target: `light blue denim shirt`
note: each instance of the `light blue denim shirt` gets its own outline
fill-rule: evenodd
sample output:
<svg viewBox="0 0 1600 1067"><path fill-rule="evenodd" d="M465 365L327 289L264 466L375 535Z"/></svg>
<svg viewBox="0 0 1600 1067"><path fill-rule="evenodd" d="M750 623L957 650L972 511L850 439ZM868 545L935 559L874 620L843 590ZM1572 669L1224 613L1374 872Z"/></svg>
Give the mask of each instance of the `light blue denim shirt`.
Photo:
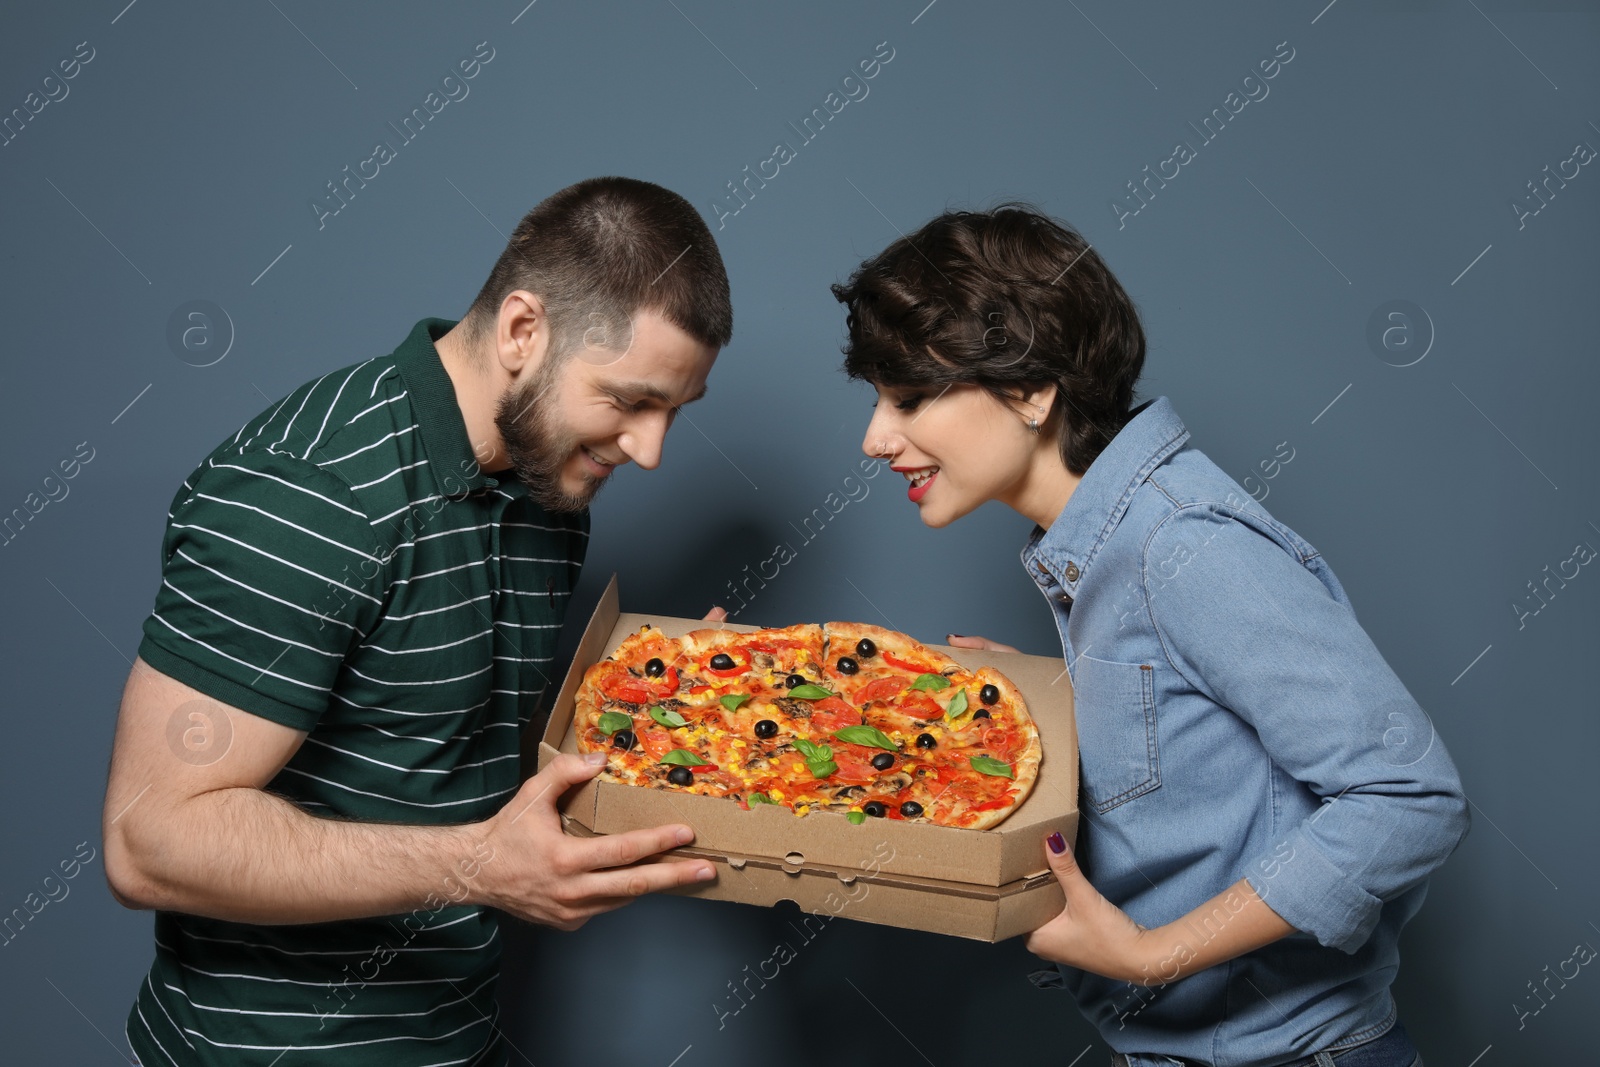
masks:
<svg viewBox="0 0 1600 1067"><path fill-rule="evenodd" d="M1469 828L1468 808L1455 767L1428 719L1361 627L1340 584L1315 549L1268 513L1205 455L1187 446L1188 432L1164 397L1142 408L1094 462L1049 531L1035 530L1021 558L1054 610L1075 692L1082 778L1078 858L1092 885L1141 924L1153 928L1179 919L1242 879L1297 931L1275 943L1169 984L1141 987L1063 966L1064 982L1112 1048L1125 1054L1170 1055L1225 1067L1266 1067L1377 1036L1393 1024L1399 931L1423 903L1427 876L1449 856ZM1241 903L1235 900L1193 923L1186 936L1191 951L1219 934ZM1155 983L1174 974L1182 953L1151 971Z"/></svg>

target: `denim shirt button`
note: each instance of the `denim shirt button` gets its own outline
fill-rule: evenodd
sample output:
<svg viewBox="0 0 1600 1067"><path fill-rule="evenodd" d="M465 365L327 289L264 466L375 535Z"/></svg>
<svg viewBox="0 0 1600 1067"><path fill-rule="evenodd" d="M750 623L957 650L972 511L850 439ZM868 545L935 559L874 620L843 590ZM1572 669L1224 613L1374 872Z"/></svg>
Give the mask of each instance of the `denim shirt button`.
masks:
<svg viewBox="0 0 1600 1067"><path fill-rule="evenodd" d="M1070 582L1076 582L1080 575L1080 571L1075 562L1069 561L1065 569L1065 577Z"/></svg>

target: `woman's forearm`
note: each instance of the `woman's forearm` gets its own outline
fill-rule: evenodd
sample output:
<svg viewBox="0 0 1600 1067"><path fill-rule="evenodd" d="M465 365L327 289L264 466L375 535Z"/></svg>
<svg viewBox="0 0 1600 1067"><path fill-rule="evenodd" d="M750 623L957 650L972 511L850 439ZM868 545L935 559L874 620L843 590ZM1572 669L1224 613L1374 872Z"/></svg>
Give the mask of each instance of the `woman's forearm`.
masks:
<svg viewBox="0 0 1600 1067"><path fill-rule="evenodd" d="M1295 929L1260 898L1246 879L1241 879L1227 889L1177 920L1146 931L1147 957L1139 984L1161 985L1234 958L1293 933Z"/></svg>

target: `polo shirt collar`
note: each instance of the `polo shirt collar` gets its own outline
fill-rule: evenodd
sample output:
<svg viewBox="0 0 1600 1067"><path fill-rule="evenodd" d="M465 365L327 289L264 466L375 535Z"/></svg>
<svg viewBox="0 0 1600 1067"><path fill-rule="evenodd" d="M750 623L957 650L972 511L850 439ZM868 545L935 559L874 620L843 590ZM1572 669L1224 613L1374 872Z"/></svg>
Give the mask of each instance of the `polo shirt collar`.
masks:
<svg viewBox="0 0 1600 1067"><path fill-rule="evenodd" d="M433 343L457 325L456 320L428 317L418 321L393 355L417 418L420 435L431 466L444 492L453 497L499 485L498 480L485 474L477 463L451 380Z"/></svg>
<svg viewBox="0 0 1600 1067"><path fill-rule="evenodd" d="M1034 581L1048 590L1052 583L1073 598L1091 567L1099 550L1119 524L1139 486L1188 440L1189 433L1165 396L1144 405L1089 466L1065 507L1047 531L1036 526L1020 557Z"/></svg>

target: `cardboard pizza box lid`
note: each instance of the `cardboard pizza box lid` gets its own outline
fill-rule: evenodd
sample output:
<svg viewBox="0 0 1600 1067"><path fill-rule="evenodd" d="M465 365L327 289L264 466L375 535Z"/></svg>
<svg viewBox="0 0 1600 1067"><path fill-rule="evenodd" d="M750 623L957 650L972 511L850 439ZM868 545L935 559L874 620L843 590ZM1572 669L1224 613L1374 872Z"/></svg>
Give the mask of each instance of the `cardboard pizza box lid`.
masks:
<svg viewBox="0 0 1600 1067"><path fill-rule="evenodd" d="M1039 729L1043 756L1034 790L1002 824L982 831L884 819L851 825L842 814L824 811L798 816L785 807L757 805L747 812L728 799L593 780L563 797L562 812L590 832L611 833L679 821L695 828L695 848L726 855L786 863L792 870L866 869L881 840L894 848L894 872L899 876L996 888L1022 882L1047 871L1042 839L1056 829L1073 841L1077 828L1078 758L1071 686L1061 659L929 645L966 666L994 666L1019 688ZM647 622L672 637L711 625L701 620L622 612L617 578L613 575L584 631L537 748L537 767L542 768L559 753L578 751L573 729L574 697L585 671ZM760 627L724 623L722 627L746 633Z"/></svg>

